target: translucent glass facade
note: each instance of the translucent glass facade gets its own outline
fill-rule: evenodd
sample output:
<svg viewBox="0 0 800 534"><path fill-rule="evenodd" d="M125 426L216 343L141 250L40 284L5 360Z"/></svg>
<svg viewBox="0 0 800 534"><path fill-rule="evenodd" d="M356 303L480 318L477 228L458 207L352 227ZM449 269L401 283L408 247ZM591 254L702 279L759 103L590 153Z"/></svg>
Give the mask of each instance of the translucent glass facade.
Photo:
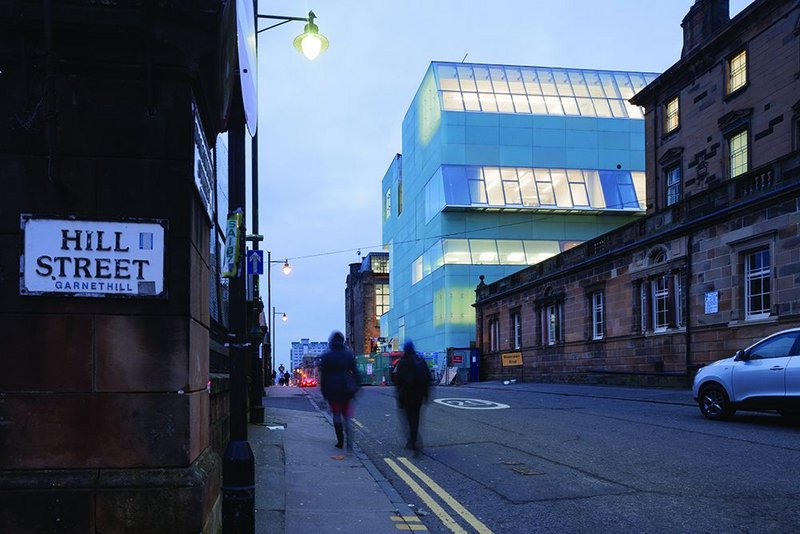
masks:
<svg viewBox="0 0 800 534"><path fill-rule="evenodd" d="M562 169L442 165L441 170L426 185L426 220L430 220L438 211L447 207L530 209L560 209L585 211L598 210L630 210L637 211L645 209L645 176L643 172L619 171L615 170L603 171L584 169Z"/></svg>
<svg viewBox="0 0 800 534"><path fill-rule="evenodd" d="M390 308L381 318L381 336L389 338L396 349L411 338L419 351L444 358L448 347L469 347L475 340L475 288L483 275L486 284L540 262L645 214L645 162L644 121L638 108L626 102L656 74L515 66L437 63L429 66L402 124L402 154L395 157L382 180L381 194L383 242L390 255Z"/></svg>
<svg viewBox="0 0 800 534"><path fill-rule="evenodd" d="M643 73L538 67L444 63L436 63L436 71L442 109L452 111L476 111L483 112L597 117L642 118L642 110L627 101L656 77L655 73Z"/></svg>

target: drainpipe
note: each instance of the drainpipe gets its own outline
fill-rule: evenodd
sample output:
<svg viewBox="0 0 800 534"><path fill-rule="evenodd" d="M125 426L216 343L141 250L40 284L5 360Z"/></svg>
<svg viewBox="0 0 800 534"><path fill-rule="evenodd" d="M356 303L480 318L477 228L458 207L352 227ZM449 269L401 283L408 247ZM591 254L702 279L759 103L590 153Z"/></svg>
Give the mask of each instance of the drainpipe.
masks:
<svg viewBox="0 0 800 534"><path fill-rule="evenodd" d="M690 303L692 271L692 259L693 233L687 234L687 251L686 255L687 259L686 274L686 289L685 293L687 306L686 307L685 342L685 349L686 371L687 377L691 378L692 355L691 350L691 316L692 318Z"/></svg>

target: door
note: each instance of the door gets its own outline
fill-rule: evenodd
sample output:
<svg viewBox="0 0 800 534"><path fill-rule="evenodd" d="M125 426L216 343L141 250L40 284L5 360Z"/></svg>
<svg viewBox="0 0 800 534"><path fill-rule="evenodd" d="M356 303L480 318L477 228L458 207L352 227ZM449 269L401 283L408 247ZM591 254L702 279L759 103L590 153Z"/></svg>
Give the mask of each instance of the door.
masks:
<svg viewBox="0 0 800 534"><path fill-rule="evenodd" d="M776 397L783 398L786 393L785 374L794 348L797 342L798 332L789 332L768 338L749 349L747 360L734 362L732 379L734 402L741 402L755 398Z"/></svg>

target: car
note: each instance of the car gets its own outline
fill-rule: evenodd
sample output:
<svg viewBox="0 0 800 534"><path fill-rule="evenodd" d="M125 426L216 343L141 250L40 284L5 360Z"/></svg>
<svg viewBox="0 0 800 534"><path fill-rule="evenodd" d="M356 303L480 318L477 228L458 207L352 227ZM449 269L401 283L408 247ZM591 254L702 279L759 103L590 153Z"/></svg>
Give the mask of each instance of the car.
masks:
<svg viewBox="0 0 800 534"><path fill-rule="evenodd" d="M775 410L787 417L800 417L800 328L791 328L773 334L737 352L733 356L713 362L698 370L693 383L693 395L703 416L712 420L729 420L737 410Z"/></svg>
<svg viewBox="0 0 800 534"><path fill-rule="evenodd" d="M301 380L300 385L300 387L314 387L318 385L318 382L316 378L310 377L305 377Z"/></svg>

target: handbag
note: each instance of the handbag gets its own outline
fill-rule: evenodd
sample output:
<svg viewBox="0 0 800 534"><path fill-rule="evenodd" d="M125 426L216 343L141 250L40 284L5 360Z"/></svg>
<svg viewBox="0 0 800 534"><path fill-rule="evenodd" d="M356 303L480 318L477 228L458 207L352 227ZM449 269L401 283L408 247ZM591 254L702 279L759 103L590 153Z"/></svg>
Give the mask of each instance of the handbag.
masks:
<svg viewBox="0 0 800 534"><path fill-rule="evenodd" d="M349 398L353 398L356 394L360 388L360 384L358 382L354 373L350 372L345 372L345 387Z"/></svg>

